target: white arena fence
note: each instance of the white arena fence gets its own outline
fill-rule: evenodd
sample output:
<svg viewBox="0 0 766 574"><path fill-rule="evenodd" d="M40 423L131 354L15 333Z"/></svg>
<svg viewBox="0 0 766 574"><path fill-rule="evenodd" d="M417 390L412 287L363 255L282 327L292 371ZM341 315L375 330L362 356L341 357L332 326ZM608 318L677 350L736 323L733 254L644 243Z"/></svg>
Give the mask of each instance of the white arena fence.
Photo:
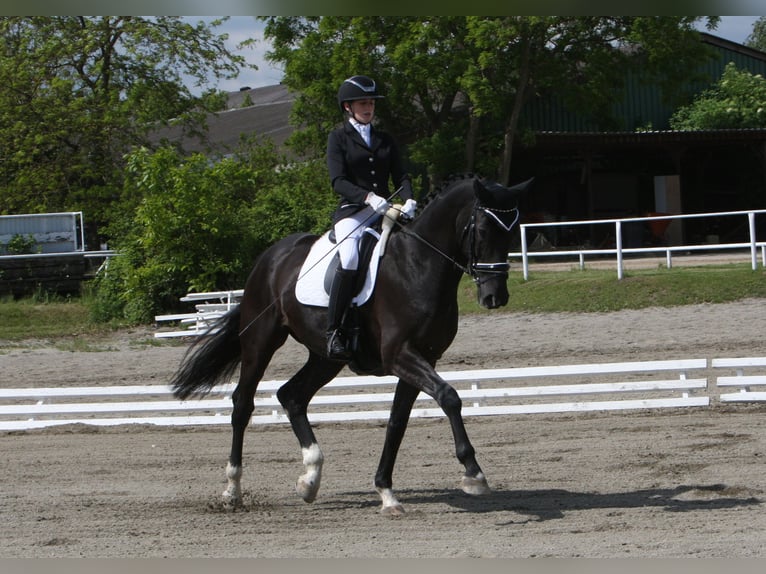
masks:
<svg viewBox="0 0 766 574"><path fill-rule="evenodd" d="M441 376L456 388L463 401L463 416L500 415L694 407L707 407L711 404L707 374L708 360L692 359L440 372ZM206 398L181 401L173 398L169 387L160 385L136 386L33 388L0 389L0 431L15 431L71 424L106 426L136 424L169 426L230 424L231 398L235 385L231 383L215 388ZM313 398L309 415L312 422L377 421L387 419L396 381L394 377L351 376L335 378ZM766 393L753 390L759 386L766 388L766 374L750 374L754 369L766 373L766 357L713 359L709 367L727 374L717 377L717 387L739 387L737 392L721 394L718 401L766 401ZM285 381L273 380L260 382L251 424L288 423L276 396L276 391ZM412 412L413 417L444 417L434 400L421 393Z"/></svg>
<svg viewBox="0 0 766 574"><path fill-rule="evenodd" d="M528 280L530 258L578 257L580 269L585 269L585 257L610 255L615 257L618 279L624 278L624 256L642 254L649 255L665 254L667 268L672 268L672 258L674 254L683 253L742 250L747 250L752 270L757 270L759 249L761 253L762 265L766 266L766 241L758 241L756 235L755 216L766 214L766 210L739 211L669 215L629 218L550 222L520 224L521 251L508 253L510 259L521 258L524 279ZM647 224L651 222L671 222L707 218L714 220L720 218L740 219L748 227L748 242L720 243L715 237L705 243L649 247L624 247L624 226L628 224ZM553 248L533 250L529 246L529 232L550 228L556 230L569 227L596 226L613 226L615 248L592 248L560 249Z"/></svg>

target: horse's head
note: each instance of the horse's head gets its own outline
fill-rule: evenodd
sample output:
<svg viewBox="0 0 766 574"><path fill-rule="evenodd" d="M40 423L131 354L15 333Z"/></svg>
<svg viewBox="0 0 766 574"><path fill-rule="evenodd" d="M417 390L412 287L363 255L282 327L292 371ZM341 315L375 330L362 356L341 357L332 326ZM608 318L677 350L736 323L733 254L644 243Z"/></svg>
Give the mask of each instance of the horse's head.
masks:
<svg viewBox="0 0 766 574"><path fill-rule="evenodd" d="M477 285L479 302L483 307L491 309L506 305L509 298L507 284L509 265L507 259L512 236L510 232L519 219L518 203L521 196L528 188L534 179L527 180L511 187L507 187L497 183L476 179L473 184L476 199L468 228L466 230L469 249L469 271Z"/></svg>

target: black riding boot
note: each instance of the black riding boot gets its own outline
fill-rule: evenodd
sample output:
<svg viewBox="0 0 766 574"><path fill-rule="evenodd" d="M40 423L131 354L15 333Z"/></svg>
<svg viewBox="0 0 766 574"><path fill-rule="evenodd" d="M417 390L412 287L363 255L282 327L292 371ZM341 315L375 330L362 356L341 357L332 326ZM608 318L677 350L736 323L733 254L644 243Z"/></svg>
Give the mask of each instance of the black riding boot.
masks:
<svg viewBox="0 0 766 574"><path fill-rule="evenodd" d="M351 357L346 345L346 338L341 328L343 317L353 297L353 289L356 270L348 270L337 268L335 274L330 291L330 298L328 308L327 347L328 358L346 360Z"/></svg>

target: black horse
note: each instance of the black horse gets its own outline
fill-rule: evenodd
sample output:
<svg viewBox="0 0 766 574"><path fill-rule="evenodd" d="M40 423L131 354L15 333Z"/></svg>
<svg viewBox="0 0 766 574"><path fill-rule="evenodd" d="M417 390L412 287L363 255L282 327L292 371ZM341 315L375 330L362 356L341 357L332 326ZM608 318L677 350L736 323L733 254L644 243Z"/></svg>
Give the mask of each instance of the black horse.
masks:
<svg viewBox="0 0 766 574"><path fill-rule="evenodd" d="M357 310L364 346L368 373L395 375L398 379L380 461L373 484L382 498L382 513L399 515L404 510L392 492L392 471L416 396L421 391L433 398L448 417L454 437L457 459L466 467L460 488L471 495L489 493L488 483L477 461L461 415L461 400L456 391L437 374L434 366L456 336L458 321L457 290L463 272L470 274L477 285L480 305L492 309L507 304L508 253L512 228L518 219L518 200L532 180L510 187L468 176L449 182L427 202L418 217L406 226L399 226L390 236L384 256L380 261L377 282L371 298ZM326 358L326 309L299 304L294 291L300 268L317 236L297 233L278 242L258 256L244 290L240 305L221 318L210 335L195 341L171 383L177 399L204 394L231 375L240 363L240 378L233 395L233 440L227 468L228 487L223 494L225 504L235 506L241 503L242 454L244 434L254 407L254 395L269 361L290 335L309 350L308 362L277 392L302 450L305 473L299 477L295 490L307 502L313 502L319 490L323 457L307 416L307 407L314 394L340 372L345 363ZM351 369L361 371L352 361Z"/></svg>

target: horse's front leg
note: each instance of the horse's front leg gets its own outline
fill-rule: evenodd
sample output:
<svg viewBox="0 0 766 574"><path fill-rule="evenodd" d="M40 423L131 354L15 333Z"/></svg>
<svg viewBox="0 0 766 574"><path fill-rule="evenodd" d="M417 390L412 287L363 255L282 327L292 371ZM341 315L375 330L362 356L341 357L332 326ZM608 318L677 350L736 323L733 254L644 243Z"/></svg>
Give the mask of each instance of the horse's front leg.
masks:
<svg viewBox="0 0 766 574"><path fill-rule="evenodd" d="M456 390L438 375L432 365L416 352L409 349L403 349L400 353L397 361L392 370L395 375L406 380L415 387L434 398L449 420L455 444L457 458L466 469L461 481L461 489L468 494L475 495L482 495L490 492L486 478L477 461L474 448L469 440L462 416L462 402Z"/></svg>
<svg viewBox="0 0 766 574"><path fill-rule="evenodd" d="M277 396L288 415L292 428L301 448L304 470L296 482L296 492L305 502L310 503L316 499L320 486L324 456L319 446L307 416L308 404L316 392L334 377L342 368L342 364L325 360L312 352L308 361L300 371L278 390Z"/></svg>
<svg viewBox="0 0 766 574"><path fill-rule="evenodd" d="M407 427L413 404L420 391L416 388L400 380L397 385L387 426L385 441L379 464L374 481L374 485L382 500L381 513L391 515L400 515L404 513L404 509L395 496L392 489L392 476L396 458Z"/></svg>

